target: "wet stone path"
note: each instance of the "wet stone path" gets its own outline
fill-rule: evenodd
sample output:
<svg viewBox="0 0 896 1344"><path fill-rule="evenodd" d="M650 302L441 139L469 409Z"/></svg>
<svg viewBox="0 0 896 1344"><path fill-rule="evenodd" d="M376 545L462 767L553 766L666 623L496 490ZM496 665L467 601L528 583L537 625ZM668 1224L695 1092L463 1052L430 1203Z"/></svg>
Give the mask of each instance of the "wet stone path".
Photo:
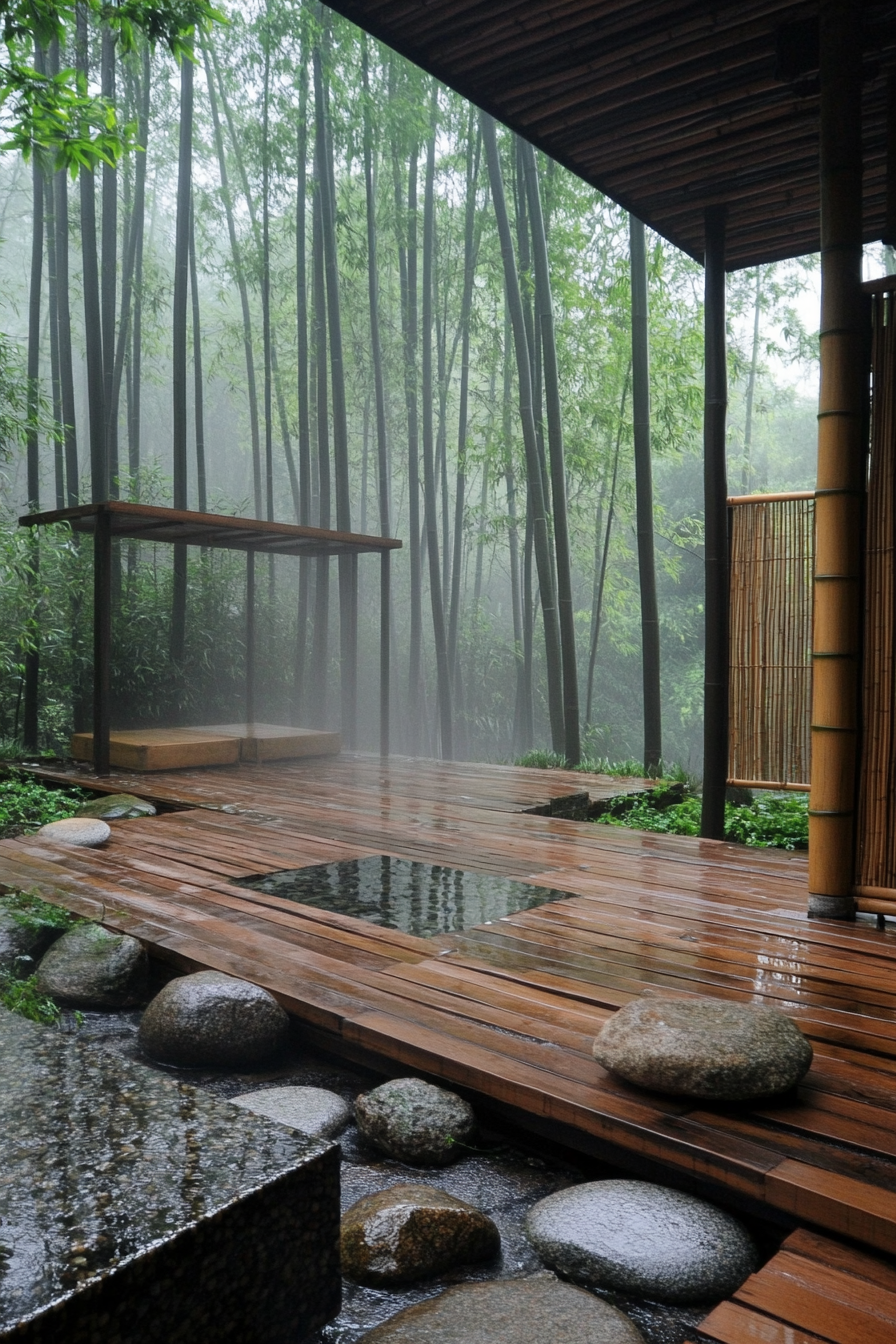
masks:
<svg viewBox="0 0 896 1344"><path fill-rule="evenodd" d="M364 1142L353 1123L338 1138L342 1151L342 1204L344 1212L361 1197L407 1181L435 1186L481 1209L493 1219L501 1232L501 1254L489 1263L460 1268L423 1282L387 1289L364 1287L345 1280L340 1317L307 1340L305 1344L360 1344L366 1333L407 1307L432 1298L454 1284L528 1276L544 1269L524 1232L525 1215L537 1201L580 1182L619 1173L591 1162L576 1163L534 1155L505 1133L481 1132L477 1146L449 1167L415 1168L382 1156ZM339 1065L293 1044L273 1067L239 1073L205 1069L168 1069L145 1058L136 1041L141 1012L124 1012L84 1012L78 1028L69 1014L64 1015L62 1029L75 1031L98 1048L111 1050L228 1099L262 1088L294 1085L326 1088L353 1103L356 1096L381 1082L382 1076ZM683 1344L714 1304L680 1307L635 1300L618 1294L598 1294L626 1313L642 1332L648 1344Z"/></svg>

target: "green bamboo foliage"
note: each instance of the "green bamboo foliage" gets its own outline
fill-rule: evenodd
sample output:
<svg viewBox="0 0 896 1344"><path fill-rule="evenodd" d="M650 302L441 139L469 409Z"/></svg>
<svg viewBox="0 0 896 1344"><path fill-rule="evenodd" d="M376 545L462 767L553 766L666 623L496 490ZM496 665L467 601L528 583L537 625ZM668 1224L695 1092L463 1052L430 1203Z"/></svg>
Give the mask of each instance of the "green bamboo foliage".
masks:
<svg viewBox="0 0 896 1344"><path fill-rule="evenodd" d="M11 520L31 502L72 504L119 490L137 499L401 537L392 565L393 747L412 755L506 758L539 747L566 759L632 755L655 762L662 752L699 768L703 533L699 480L702 350L700 269L646 232L640 252L626 214L314 0L270 0L193 36L195 60L176 63L161 47L125 52L99 20L82 9L69 47L45 53L50 73L76 65L94 90L105 89L134 143L111 164L84 165L75 177L36 157L28 168L0 155L0 265L7 285L9 348L0 340L0 436L8 527L0 527L4 629L0 642L0 736L21 734L28 627L39 598L42 619L39 740L62 745L90 682L83 549L46 538L38 569L21 558ZM123 555L116 677L119 716L156 722L229 721L240 715L243 626L242 566L226 555L167 554L134 542ZM276 584L259 588L258 717L343 728L348 744L377 749L379 575L362 559L360 611L354 622L352 574L323 562L278 563ZM814 353L796 306L812 267L792 263L729 279L732 469L747 488L808 484L812 414L776 373L788 360L808 369ZM644 427L648 427L653 500L645 489ZM13 258L32 259L24 285ZM663 666L649 653L662 635Z"/></svg>

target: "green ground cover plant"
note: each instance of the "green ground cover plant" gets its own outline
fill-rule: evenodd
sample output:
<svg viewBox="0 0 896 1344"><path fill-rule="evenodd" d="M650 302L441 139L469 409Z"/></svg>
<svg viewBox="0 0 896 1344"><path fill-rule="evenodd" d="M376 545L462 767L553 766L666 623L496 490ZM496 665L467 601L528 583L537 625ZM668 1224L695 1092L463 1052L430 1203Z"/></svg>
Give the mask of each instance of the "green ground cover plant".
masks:
<svg viewBox="0 0 896 1344"><path fill-rule="evenodd" d="M82 805L90 799L90 795L82 789L55 789L21 772L10 770L0 776L0 838L10 838L54 821L73 816Z"/></svg>
<svg viewBox="0 0 896 1344"><path fill-rule="evenodd" d="M586 757L572 769L580 773L603 774L616 777L637 778L649 778L656 777L673 781L687 781L687 774L679 767L663 763L658 777L646 771L643 762L630 758L615 761L605 756ZM561 754L546 750L534 749L515 759L514 764L523 767L547 769L569 769L567 761Z"/></svg>
<svg viewBox="0 0 896 1344"><path fill-rule="evenodd" d="M41 1025L52 1026L60 1020L61 1010L54 1000L37 989L36 972L26 977L17 976L14 970L0 971L0 1006ZM35 894L27 891L11 891L0 897L0 909L11 914L15 922L27 928L36 930L48 927L63 932L78 920L67 911L45 901Z"/></svg>
<svg viewBox="0 0 896 1344"><path fill-rule="evenodd" d="M52 998L39 992L36 982L36 973L24 979L20 979L10 972L0 972L0 1004L5 1008L41 1025L52 1026L60 1020L61 1010Z"/></svg>
<svg viewBox="0 0 896 1344"><path fill-rule="evenodd" d="M0 909L11 914L16 923L31 930L38 930L47 927L64 931L78 921L69 911L45 901L33 892L25 891L11 891L0 897Z"/></svg>
<svg viewBox="0 0 896 1344"><path fill-rule="evenodd" d="M747 804L725 804L725 839L753 847L775 847L789 850L808 849L808 798L802 794L767 794ZM597 823L662 833L695 836L699 834L701 803L699 796L674 794L670 802L670 790L657 790L633 801L625 800L595 819Z"/></svg>

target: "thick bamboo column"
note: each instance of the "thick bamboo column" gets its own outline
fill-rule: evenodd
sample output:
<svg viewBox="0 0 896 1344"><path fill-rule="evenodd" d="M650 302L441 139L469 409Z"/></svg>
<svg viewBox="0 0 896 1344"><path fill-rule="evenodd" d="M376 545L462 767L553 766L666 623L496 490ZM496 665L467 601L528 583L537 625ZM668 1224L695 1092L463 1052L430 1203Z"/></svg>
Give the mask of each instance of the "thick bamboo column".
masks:
<svg viewBox="0 0 896 1344"><path fill-rule="evenodd" d="M809 914L831 918L853 918L854 903L850 893L854 878L856 767L859 709L861 620L862 520L866 464L865 421L867 390L867 320L862 292L862 150L861 127L862 63L862 7L858 0L822 0L820 11L820 166L822 297L814 606L811 791L809 829Z"/></svg>
<svg viewBox="0 0 896 1344"><path fill-rule="evenodd" d="M704 685L704 749L701 836L719 839L724 838L724 814L728 761L729 601L726 445L727 390L725 245L726 207L714 206L705 211L705 294L704 311L705 339L704 474L705 530L705 662Z"/></svg>

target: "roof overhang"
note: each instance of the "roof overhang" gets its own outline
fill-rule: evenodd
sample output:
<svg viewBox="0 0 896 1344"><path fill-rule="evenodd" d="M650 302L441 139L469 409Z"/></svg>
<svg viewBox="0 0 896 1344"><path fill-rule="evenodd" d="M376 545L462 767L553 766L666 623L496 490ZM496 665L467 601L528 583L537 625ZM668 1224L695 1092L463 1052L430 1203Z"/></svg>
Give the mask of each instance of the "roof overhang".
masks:
<svg viewBox="0 0 896 1344"><path fill-rule="evenodd" d="M728 206L727 266L732 270L819 250L817 1L788 3L772 0L714 3L710 0L444 0L331 0L332 7L493 115L634 214L681 249L702 262L705 207L719 203ZM885 204L887 72L896 68L896 3L858 5L864 16L864 213L866 242L883 236Z"/></svg>

